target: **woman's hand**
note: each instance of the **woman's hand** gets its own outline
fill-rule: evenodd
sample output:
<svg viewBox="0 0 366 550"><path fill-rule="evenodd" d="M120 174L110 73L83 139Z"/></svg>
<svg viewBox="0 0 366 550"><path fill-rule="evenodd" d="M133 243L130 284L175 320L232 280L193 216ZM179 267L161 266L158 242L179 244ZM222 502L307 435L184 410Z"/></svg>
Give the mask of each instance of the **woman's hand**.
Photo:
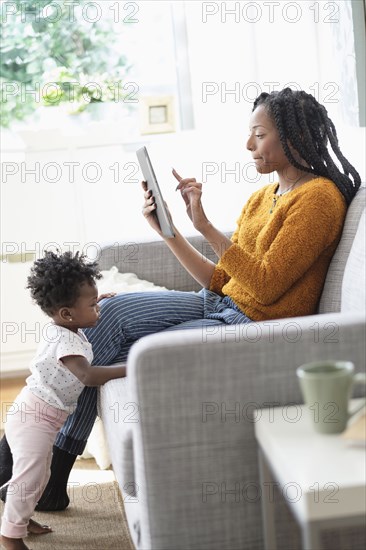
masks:
<svg viewBox="0 0 366 550"><path fill-rule="evenodd" d="M155 200L152 194L151 190L147 190L147 181L142 181L141 183L144 190L144 195L145 201L143 205L142 212L144 216L147 220L153 229L162 237L162 232L160 226L156 213L156 205ZM165 201L164 202L169 218L173 226L172 218L169 210Z"/></svg>
<svg viewBox="0 0 366 550"><path fill-rule="evenodd" d="M180 190L180 191L186 205L186 211L192 222L194 227L200 232L209 222L206 216L201 202L202 190L202 184L197 182L195 178L187 178L183 179L173 168L172 173L179 183L175 190Z"/></svg>

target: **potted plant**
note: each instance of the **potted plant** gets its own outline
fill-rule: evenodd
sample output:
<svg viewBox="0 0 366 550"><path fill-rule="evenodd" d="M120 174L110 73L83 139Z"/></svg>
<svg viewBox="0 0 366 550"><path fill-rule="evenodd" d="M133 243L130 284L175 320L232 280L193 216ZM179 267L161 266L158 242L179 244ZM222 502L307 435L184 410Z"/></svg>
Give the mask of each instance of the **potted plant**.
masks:
<svg viewBox="0 0 366 550"><path fill-rule="evenodd" d="M27 119L40 108L57 107L64 109L64 113L76 115L95 108L95 104L121 104L124 100L126 92L123 88L124 80L129 69L126 57L121 52L121 25L116 26L108 13L93 23L86 19L83 9L88 2L84 0L77 0L71 4L75 7L70 18L70 2L58 0L57 5L51 0L14 0L16 9L2 19L1 23L0 100L2 112L1 125L7 128Z"/></svg>

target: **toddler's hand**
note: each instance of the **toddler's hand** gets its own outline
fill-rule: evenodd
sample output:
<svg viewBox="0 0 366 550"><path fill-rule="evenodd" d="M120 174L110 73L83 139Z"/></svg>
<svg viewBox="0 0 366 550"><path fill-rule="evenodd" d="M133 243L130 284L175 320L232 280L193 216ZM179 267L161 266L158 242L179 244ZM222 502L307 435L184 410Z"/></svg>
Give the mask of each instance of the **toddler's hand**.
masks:
<svg viewBox="0 0 366 550"><path fill-rule="evenodd" d="M111 293L100 294L102 295L98 296L97 301L98 302L105 298L109 298L113 297L118 293L114 292L109 292Z"/></svg>

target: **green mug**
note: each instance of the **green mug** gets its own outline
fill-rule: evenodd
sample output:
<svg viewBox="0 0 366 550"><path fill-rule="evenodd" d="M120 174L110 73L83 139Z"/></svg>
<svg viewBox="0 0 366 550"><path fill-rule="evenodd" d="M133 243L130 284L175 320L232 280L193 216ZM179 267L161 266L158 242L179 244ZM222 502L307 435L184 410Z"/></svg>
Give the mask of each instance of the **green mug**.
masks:
<svg viewBox="0 0 366 550"><path fill-rule="evenodd" d="M348 408L353 384L366 384L366 374L362 373L354 374L354 363L347 361L338 361L327 360L304 364L297 368L296 372L298 377L303 398L312 415L314 427L316 432L324 434L336 434L344 431L350 418L365 406L365 402L350 413Z"/></svg>

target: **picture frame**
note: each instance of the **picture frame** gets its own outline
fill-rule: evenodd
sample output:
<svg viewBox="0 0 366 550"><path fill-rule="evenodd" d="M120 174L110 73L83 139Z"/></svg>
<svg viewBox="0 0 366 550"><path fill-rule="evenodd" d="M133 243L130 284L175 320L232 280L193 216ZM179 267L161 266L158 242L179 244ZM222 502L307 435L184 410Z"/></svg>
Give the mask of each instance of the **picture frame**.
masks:
<svg viewBox="0 0 366 550"><path fill-rule="evenodd" d="M175 127L174 100L174 96L149 96L140 98L140 130L142 135L175 132Z"/></svg>

